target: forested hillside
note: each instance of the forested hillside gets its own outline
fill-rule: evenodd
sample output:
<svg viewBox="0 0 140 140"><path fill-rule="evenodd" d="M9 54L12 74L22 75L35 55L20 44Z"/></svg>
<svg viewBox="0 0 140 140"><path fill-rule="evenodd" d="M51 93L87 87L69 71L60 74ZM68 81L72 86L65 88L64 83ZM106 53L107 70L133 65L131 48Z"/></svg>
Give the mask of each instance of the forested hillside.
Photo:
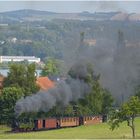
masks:
<svg viewBox="0 0 140 140"><path fill-rule="evenodd" d="M12 23L8 23L3 24L2 22L5 18L1 16L0 33L0 55L34 55L41 58L42 60L46 57L54 57L58 59L64 59L70 53L69 49L74 52L79 47L80 43L80 36L81 32L84 32L84 39L87 46L94 47L102 44L106 45L111 44L113 49L117 45L117 40L118 30L123 31L125 39L126 45L129 47L138 47L140 43L139 39L140 33L140 26L139 22L123 21L113 21L109 20L105 21L87 20L81 21L82 20L62 19L54 19L49 21L45 20L31 21L24 21ZM15 14L10 14L13 15Z"/></svg>

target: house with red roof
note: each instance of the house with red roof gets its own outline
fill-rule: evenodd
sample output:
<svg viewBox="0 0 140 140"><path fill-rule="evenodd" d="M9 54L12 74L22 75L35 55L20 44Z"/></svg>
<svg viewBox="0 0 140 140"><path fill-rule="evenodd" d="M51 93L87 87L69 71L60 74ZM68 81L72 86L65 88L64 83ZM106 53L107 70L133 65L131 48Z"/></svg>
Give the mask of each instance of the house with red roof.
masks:
<svg viewBox="0 0 140 140"><path fill-rule="evenodd" d="M55 85L56 84L47 77L37 77L36 83L40 88L40 90L47 90L54 87Z"/></svg>

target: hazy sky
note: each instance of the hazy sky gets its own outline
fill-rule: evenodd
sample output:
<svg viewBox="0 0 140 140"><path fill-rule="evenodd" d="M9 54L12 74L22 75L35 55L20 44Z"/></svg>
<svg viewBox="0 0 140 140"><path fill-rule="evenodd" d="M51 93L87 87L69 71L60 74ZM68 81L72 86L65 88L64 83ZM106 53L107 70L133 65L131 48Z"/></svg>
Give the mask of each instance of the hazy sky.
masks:
<svg viewBox="0 0 140 140"><path fill-rule="evenodd" d="M98 11L96 12L102 11L106 11L104 12L111 11L118 11L131 12L135 12L140 13L140 1L101 1L103 2L99 1L28 1L30 0L22 1L11 1L13 0L6 1L2 1L0 0L0 12L16 10L23 9L33 9L46 11L61 12L79 12L86 11L93 12Z"/></svg>

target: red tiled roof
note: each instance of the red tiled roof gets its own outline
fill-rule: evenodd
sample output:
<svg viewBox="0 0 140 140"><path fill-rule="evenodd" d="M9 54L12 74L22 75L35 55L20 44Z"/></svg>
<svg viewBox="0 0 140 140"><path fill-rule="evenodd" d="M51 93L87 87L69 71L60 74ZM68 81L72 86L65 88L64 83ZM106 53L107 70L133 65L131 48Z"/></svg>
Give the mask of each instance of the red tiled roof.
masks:
<svg viewBox="0 0 140 140"><path fill-rule="evenodd" d="M38 77L36 82L38 86L39 86L41 90L47 90L54 87L55 85L56 84L47 77Z"/></svg>

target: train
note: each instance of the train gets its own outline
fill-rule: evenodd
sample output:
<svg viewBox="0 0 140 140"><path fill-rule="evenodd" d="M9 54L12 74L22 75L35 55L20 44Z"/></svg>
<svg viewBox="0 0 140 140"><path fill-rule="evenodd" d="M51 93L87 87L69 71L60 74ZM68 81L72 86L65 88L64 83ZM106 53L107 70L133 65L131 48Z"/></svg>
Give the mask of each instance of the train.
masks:
<svg viewBox="0 0 140 140"><path fill-rule="evenodd" d="M89 125L98 124L103 122L103 117L99 115L100 116L89 116L73 117L60 117L54 118L56 117L52 118L43 118L43 119L41 118L33 120L24 120L20 121L14 120L14 122L12 124L12 131L15 132L22 132L37 131L44 130L57 129L69 127L75 127L83 125Z"/></svg>

